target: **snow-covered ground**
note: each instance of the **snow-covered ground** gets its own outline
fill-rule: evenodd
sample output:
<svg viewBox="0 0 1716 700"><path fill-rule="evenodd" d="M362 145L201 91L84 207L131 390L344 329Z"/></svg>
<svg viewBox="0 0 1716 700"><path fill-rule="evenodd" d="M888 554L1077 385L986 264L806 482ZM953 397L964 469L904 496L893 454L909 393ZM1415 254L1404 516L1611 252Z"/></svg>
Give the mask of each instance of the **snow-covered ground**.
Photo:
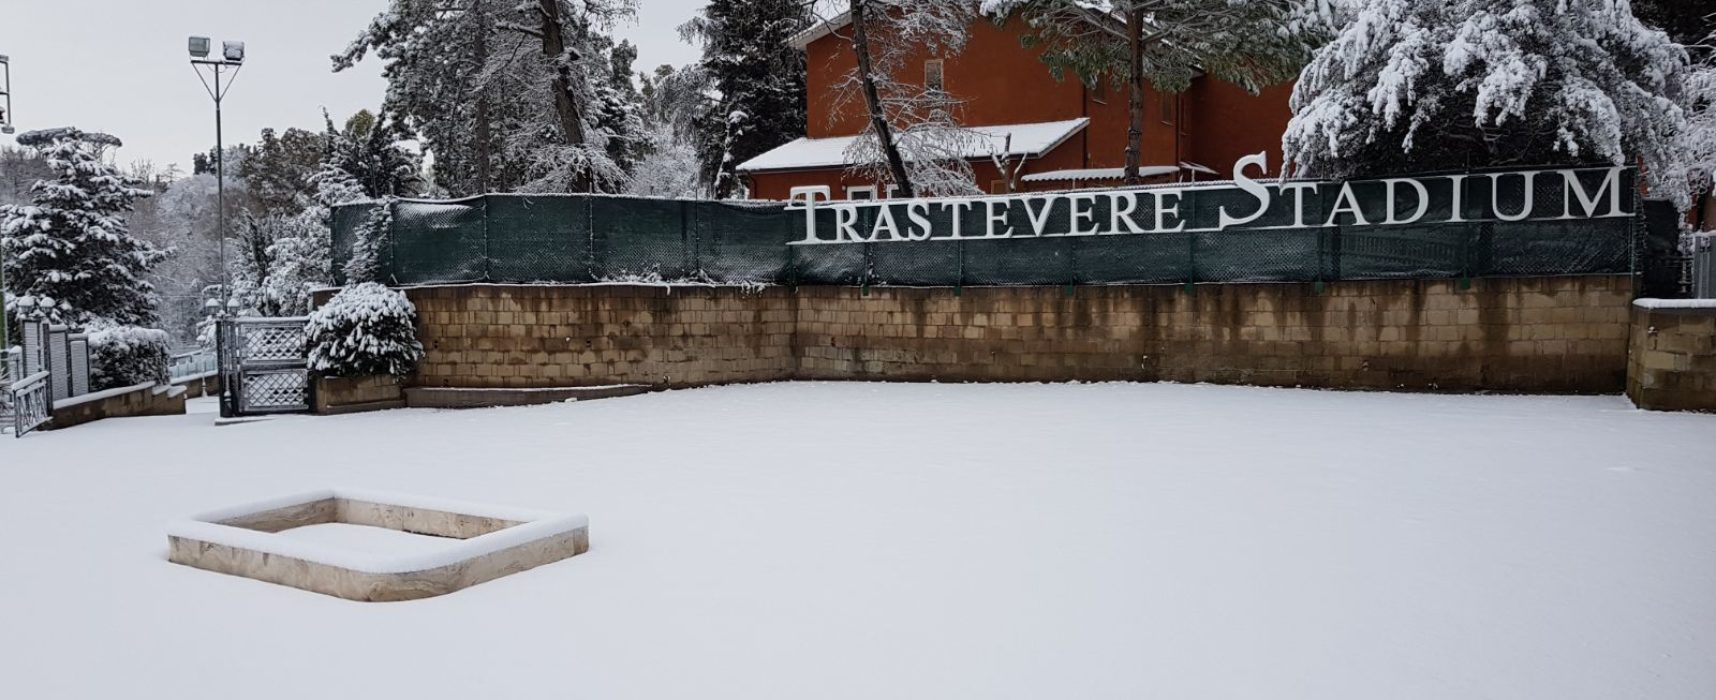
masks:
<svg viewBox="0 0 1716 700"><path fill-rule="evenodd" d="M213 427L212 415L114 420L0 444L0 696L22 698L624 698L628 699L1127 698L1716 698L1716 416L1635 412L1623 399L1404 395L1168 385L886 385L847 383L720 387L554 406L453 412L403 411ZM589 514L590 553L439 598L404 603L360 604L166 563L163 524L205 510L335 485ZM345 541L353 533L301 533Z"/></svg>

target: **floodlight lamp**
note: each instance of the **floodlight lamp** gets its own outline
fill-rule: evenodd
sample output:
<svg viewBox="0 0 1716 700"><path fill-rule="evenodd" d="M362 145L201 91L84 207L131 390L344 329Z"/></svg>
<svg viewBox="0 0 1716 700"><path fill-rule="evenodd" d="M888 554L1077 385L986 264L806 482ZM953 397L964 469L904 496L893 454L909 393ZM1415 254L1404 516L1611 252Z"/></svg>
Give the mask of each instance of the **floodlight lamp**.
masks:
<svg viewBox="0 0 1716 700"><path fill-rule="evenodd" d="M209 53L211 43L209 37L191 36L188 41L189 54L194 58L206 58Z"/></svg>
<svg viewBox="0 0 1716 700"><path fill-rule="evenodd" d="M12 135L16 131L14 127L8 124L9 125L0 125L0 134L8 135Z"/></svg>
<svg viewBox="0 0 1716 700"><path fill-rule="evenodd" d="M223 44L223 56L226 61L234 63L241 63L244 59L244 55L245 51L244 42L238 41L225 41Z"/></svg>
<svg viewBox="0 0 1716 700"><path fill-rule="evenodd" d="M5 55L0 55L0 65L4 65L9 64L9 56Z"/></svg>

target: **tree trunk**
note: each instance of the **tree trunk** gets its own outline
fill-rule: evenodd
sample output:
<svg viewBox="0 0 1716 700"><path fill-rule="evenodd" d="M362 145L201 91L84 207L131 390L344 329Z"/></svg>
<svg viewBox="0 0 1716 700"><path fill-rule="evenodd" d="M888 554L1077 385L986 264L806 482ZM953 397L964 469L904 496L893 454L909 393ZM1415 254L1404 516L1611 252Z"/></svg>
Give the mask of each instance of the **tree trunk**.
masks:
<svg viewBox="0 0 1716 700"><path fill-rule="evenodd" d="M872 125L886 158L900 195L907 198L915 197L915 193L904 163L893 138L892 130L882 110L880 98L873 78L871 55L866 26L866 7L868 0L850 0L853 31L852 44L861 78L862 90Z"/></svg>
<svg viewBox="0 0 1716 700"><path fill-rule="evenodd" d="M1123 184L1129 186L1140 184L1139 167L1141 163L1142 132L1144 120L1143 35L1143 12L1135 6L1125 12L1125 26L1128 38L1128 109L1129 119Z"/></svg>
<svg viewBox="0 0 1716 700"><path fill-rule="evenodd" d="M573 83L572 62L578 58L575 52L569 52L566 47L564 28L558 0L536 0L542 18L541 39L543 54L553 68L554 72L550 87L562 133L568 146L582 146L586 141L582 116L571 92ZM579 173L570 185L573 191L591 191L593 183L588 173Z"/></svg>
<svg viewBox="0 0 1716 700"><path fill-rule="evenodd" d="M476 98L475 113L476 151L478 187L477 192L469 194L487 194L492 186L492 167L490 141L492 137L490 121L489 106L486 88L479 88ZM476 64L479 73L486 66L488 59L488 36L490 29L487 15L480 15L481 21L478 29Z"/></svg>

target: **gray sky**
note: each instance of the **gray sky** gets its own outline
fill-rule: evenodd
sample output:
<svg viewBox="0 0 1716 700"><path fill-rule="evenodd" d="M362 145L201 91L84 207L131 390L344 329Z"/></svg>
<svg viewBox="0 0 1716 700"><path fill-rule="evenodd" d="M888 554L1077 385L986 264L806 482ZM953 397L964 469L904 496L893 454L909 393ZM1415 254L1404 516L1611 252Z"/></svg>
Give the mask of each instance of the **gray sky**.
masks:
<svg viewBox="0 0 1716 700"><path fill-rule="evenodd" d="M113 133L127 144L115 154L120 163L150 159L161 167L174 162L188 172L192 154L213 147L213 106L187 61L185 38L193 34L246 41L247 61L222 106L226 142L254 142L263 126L320 129L324 105L338 119L359 109L378 107L386 86L373 55L350 71L330 73L329 55L341 50L387 3L383 0L7 0L0 9L0 54L11 56L14 118L19 131L67 125ZM681 43L676 30L706 0L640 0L639 18L614 32L640 46L637 68L646 71L661 63L684 64L697 58L697 48ZM0 136L0 143L12 144L11 137Z"/></svg>

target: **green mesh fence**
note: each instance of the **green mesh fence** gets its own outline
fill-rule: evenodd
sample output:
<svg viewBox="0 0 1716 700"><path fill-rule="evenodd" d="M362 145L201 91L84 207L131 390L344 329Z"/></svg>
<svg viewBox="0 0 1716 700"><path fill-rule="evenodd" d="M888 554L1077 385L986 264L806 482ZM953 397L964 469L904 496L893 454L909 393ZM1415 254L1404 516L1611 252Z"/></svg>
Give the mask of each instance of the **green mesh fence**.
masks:
<svg viewBox="0 0 1716 700"><path fill-rule="evenodd" d="M843 223L859 233L886 230L886 216L902 231L912 225L961 237L906 241L878 235L873 242L806 245L806 213L779 203L744 203L575 195L492 195L452 201L405 200L339 206L333 212L336 278L350 252L351 241L383 205L393 209L381 260L383 280L391 283L660 281L917 286L1303 281L1625 273L1632 270L1643 232L1642 216L1564 217L1558 214L1584 206L1567 200L1569 185L1552 172L1533 179L1528 208L1525 176L1475 173L1461 179L1439 176L1419 179L1427 194L1420 224L1382 224L1392 218L1413 219L1417 194L1391 197L1385 181L1348 182L1364 226L1352 215L1329 216L1342 206L1338 184L1294 193L1283 187L1256 221L1216 231L1222 212L1250 212L1257 201L1239 188L1181 188L1177 202L1148 190L1116 218L1116 195L1094 192L1075 206L1069 198L1027 195L1028 203L988 199L878 202L843 216L828 205L814 210L817 240L832 240ZM1188 231L1109 235L1126 215L1138 223L1184 222ZM1628 211L1639 212L1629 170L1623 180ZM1498 221L1495 208L1531 214L1525 221ZM1591 193L1599 190L1602 170L1580 175ZM1013 237L983 240L991 232L1012 230Z"/></svg>

